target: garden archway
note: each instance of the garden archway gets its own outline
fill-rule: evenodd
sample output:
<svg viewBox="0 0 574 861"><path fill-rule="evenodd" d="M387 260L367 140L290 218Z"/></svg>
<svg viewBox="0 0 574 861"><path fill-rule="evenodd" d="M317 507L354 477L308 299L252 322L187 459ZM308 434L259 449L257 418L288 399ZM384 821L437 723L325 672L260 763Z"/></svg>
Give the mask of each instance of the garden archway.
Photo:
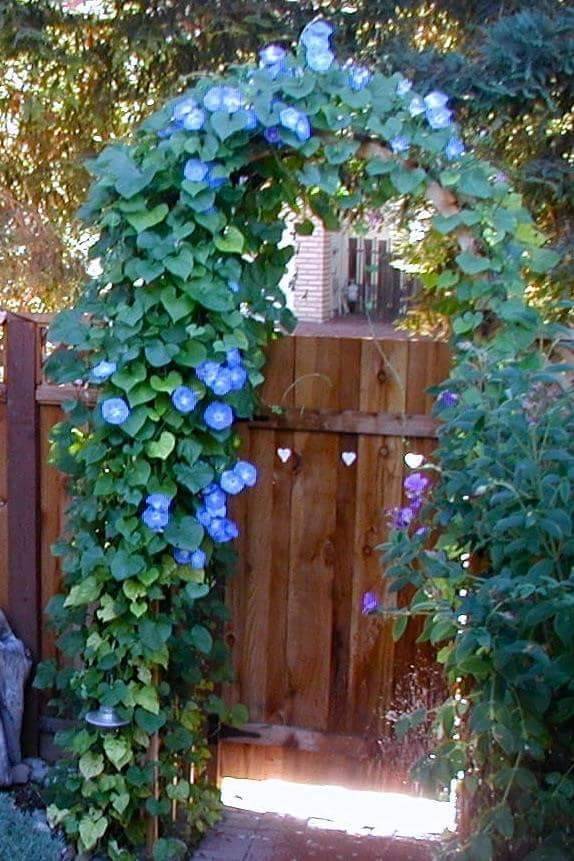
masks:
<svg viewBox="0 0 574 861"><path fill-rule="evenodd" d="M73 478L69 536L56 549L64 558L66 594L52 603L52 617L82 659L81 667L64 672L44 665L41 682L59 687L80 713L105 705L128 725L112 736L89 728L71 732L63 740L78 758L78 770L65 764L52 812L86 852L104 843L111 858L125 859L146 834L141 811L168 819L173 799L187 805L191 828L212 822L215 794L201 775L206 761L205 714L242 721L242 711L229 715L214 688L226 675L226 650L217 635L223 612L219 587L232 563L230 543L238 532L226 509L227 499L255 483L256 469L238 456L234 420L252 416L264 364L263 348L279 327L289 329L293 321L279 286L291 250L280 247L286 207L298 214L298 232L312 231L312 216L334 228L342 214L374 207L401 195L433 207L432 232L443 237L443 265L425 284L435 310L451 318L456 344L477 338L489 350L507 357L528 348L538 333L538 317L523 304L525 268L541 271L556 262L506 179L465 151L443 93L416 94L402 75L385 76L334 58L330 24L318 20L305 29L295 55L276 45L262 49L260 64L234 67L218 79L206 78L151 117L128 145L111 145L90 165L96 180L82 214L102 232L91 253L102 261L102 275L89 284L75 308L58 315L50 338L69 347L52 355L46 371L56 381L102 386L95 409L83 397L68 406L68 420L54 431L54 461ZM162 738L158 761L148 756L152 738ZM198 776L193 785L188 778L191 765Z"/></svg>

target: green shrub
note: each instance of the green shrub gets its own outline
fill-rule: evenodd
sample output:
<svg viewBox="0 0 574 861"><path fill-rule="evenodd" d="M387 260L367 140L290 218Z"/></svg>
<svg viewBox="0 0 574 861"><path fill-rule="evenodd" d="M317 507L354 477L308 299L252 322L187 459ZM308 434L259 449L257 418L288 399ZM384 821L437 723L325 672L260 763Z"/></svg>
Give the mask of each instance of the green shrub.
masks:
<svg viewBox="0 0 574 861"><path fill-rule="evenodd" d="M409 583L417 586L410 612L427 614L422 638L440 647L438 657L446 671L452 694L436 714L439 743L429 758L419 764L420 775L444 788L456 777L461 778L464 838L451 857L475 859L566 859L574 856L574 574L574 537L572 503L574 479L574 398L565 386L564 367L522 368L513 363L491 364L479 350L471 349L439 403L447 404L439 449L440 477L423 506L405 528L397 530L385 550L395 590ZM427 537L432 534L441 536L431 548ZM411 726L426 716L412 715Z"/></svg>
<svg viewBox="0 0 574 861"><path fill-rule="evenodd" d="M30 814L22 811L15 807L10 795L0 794L0 861L59 861L64 847L62 842L46 831L39 830Z"/></svg>

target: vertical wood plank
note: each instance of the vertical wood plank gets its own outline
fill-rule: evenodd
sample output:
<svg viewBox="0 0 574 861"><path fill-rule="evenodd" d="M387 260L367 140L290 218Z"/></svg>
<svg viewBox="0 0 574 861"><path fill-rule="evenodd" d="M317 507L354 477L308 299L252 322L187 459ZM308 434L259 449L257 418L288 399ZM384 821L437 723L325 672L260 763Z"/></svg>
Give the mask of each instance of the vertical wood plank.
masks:
<svg viewBox="0 0 574 861"><path fill-rule="evenodd" d="M6 404L4 400L0 400L0 608L6 608L8 597L8 533L7 522L8 518L7 489L6 427L7 423L6 414Z"/></svg>
<svg viewBox="0 0 574 861"><path fill-rule="evenodd" d="M292 492L290 534L287 657L290 700L288 706L287 723L323 730L328 724L334 561L334 535L336 519L336 482L338 443L336 435L315 433L294 433L294 447L298 461Z"/></svg>
<svg viewBox="0 0 574 861"><path fill-rule="evenodd" d="M16 634L30 650L35 661L39 659L41 646L40 629L40 576L39 453L39 419L35 396L37 357L36 352L36 328L34 322L22 316L10 313L7 319L7 414L8 418L7 439L7 461L9 566L7 610L9 620ZM23 748L28 755L36 752L38 741L38 696L28 684L23 729Z"/></svg>

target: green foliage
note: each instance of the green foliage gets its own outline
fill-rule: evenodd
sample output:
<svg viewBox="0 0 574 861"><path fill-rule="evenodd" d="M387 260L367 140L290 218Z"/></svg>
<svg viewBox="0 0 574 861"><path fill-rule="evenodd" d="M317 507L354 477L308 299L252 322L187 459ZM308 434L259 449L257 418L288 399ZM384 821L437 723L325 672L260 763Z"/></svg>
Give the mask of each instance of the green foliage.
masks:
<svg viewBox="0 0 574 861"><path fill-rule="evenodd" d="M387 573L397 589L409 583L416 587L410 612L427 616L421 639L438 645L452 695L435 713L438 742L431 757L418 764L418 777L440 788L464 773L461 788L467 833L465 844L440 857L472 859L570 859L574 850L574 778L572 774L574 699L574 528L572 501L574 477L574 399L564 367L535 361L492 362L482 350L469 347L448 387L460 396L457 404L441 411L444 419L437 456L441 474L415 527L395 533L386 548ZM440 536L431 550L425 536L416 534L422 523ZM404 716L403 730L425 716Z"/></svg>
<svg viewBox="0 0 574 861"><path fill-rule="evenodd" d="M0 794L0 861L39 861L58 861L61 857L64 847L62 842L46 831L38 828L31 815L16 808L10 796L6 794Z"/></svg>
<svg viewBox="0 0 574 861"><path fill-rule="evenodd" d="M56 708L80 718L97 705L114 706L129 725L111 736L88 727L63 733L59 741L72 755L51 785L51 813L83 852L106 848L111 859L129 860L146 835L143 813L160 817L165 841L203 832L217 817L217 794L207 783L206 719L210 714L229 722L244 720L243 709L228 710L217 695L218 686L230 678L228 651L222 637L224 583L234 559L216 524L224 515L205 518L203 491L237 463L238 437L232 425L207 420L216 402L235 420L253 416L266 343L294 324L279 285L291 252L279 246L287 207L306 225L313 214L332 225L352 204L359 212L381 199L403 195L423 203L430 196L441 213L447 200L450 221L443 219L444 265L431 298L437 311L451 314L455 336L483 341L489 357L515 356L531 348L539 332L539 317L523 305L524 267L543 243L520 199L487 163L467 154L453 166L443 151L455 128L432 130L424 116L411 116L401 76L376 73L358 89L351 88L348 70L335 62L327 72L311 71L302 46L289 57L280 76L252 65L235 66L224 76L200 79L185 95L188 105L201 103L214 86L226 85L253 113L254 124L226 126L224 119L247 111L206 111L201 132L187 131L172 121L181 100L172 101L146 121L129 144L113 144L89 165L95 181L82 212L100 234L90 253L101 261L102 275L88 284L75 308L58 316L49 337L64 347L48 365L54 382L68 381L71 366L86 385L96 382L100 362L113 363L92 407L86 398L65 405L67 420L53 430L53 462L70 476L71 501L66 536L54 549L62 559L65 592L49 605L60 650L76 659L69 669L43 665L36 683L57 688ZM216 395L199 367L205 360L221 364L233 353L239 356L247 378L239 388ZM149 493L168 499L166 521L151 528L146 519ZM281 124L285 104L309 121L310 131L298 136ZM386 146L399 130L413 142L407 160ZM200 567L175 563L174 550L205 553ZM180 410L176 397L181 386L197 405ZM159 733L159 761L150 760L153 733ZM176 824L171 817L171 800L179 802ZM450 214L458 196L457 217Z"/></svg>

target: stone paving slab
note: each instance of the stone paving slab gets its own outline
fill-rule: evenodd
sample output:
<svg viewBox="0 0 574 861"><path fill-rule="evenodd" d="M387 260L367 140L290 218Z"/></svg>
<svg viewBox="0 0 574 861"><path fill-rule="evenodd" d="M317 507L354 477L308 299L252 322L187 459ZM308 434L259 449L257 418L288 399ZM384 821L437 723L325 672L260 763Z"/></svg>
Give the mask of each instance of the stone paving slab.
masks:
<svg viewBox="0 0 574 861"><path fill-rule="evenodd" d="M383 837L371 835L357 836L336 829L332 823L315 819L303 820L271 813L264 814L227 807L223 820L208 835L193 855L194 861L327 861L416 861L431 861L430 843L422 841Z"/></svg>

